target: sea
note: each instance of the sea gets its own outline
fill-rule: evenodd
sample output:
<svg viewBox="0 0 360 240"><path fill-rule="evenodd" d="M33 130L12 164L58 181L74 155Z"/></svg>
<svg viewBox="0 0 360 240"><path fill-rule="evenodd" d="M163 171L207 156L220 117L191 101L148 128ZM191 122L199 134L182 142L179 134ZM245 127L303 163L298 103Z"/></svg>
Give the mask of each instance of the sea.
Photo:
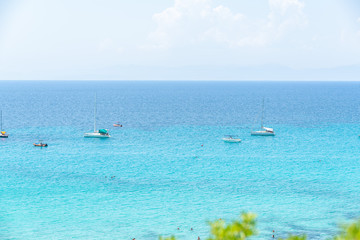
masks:
<svg viewBox="0 0 360 240"><path fill-rule="evenodd" d="M293 234L306 234L309 239L326 239L339 232L339 226L360 218L360 82L307 82L145 81L0 81L0 107L3 117L3 129L9 134L9 138L0 140L0 239L38 240L59 239L83 239L156 240L161 236L175 236L180 240L204 240L210 236L209 223L220 218L228 222L238 219L242 212L256 212L258 234L253 239L277 239ZM111 139L83 138L84 133L93 131L95 96L97 109L97 128L109 129ZM260 128L263 100L264 104L264 126L274 128L276 137L258 137L249 135L251 131ZM227 143L222 140L224 135L237 135L242 139L242 143ZM48 144L47 148L33 147L40 140ZM124 126L119 128L112 127L118 121Z"/></svg>

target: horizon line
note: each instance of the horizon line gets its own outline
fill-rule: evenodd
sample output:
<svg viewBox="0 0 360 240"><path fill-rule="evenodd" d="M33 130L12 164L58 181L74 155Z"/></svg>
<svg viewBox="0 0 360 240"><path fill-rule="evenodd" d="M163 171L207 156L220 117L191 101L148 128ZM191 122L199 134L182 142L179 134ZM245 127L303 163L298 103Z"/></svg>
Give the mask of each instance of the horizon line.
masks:
<svg viewBox="0 0 360 240"><path fill-rule="evenodd" d="M264 79L248 80L236 80L226 79L222 80L204 79L192 79L194 80L186 79L171 80L159 79L138 79L134 80L134 79L130 80L118 79L0 79L0 82L13 82L11 81L18 82L34 81L43 82L290 82L345 82L360 82L360 80L333 80L329 79L325 80L283 80Z"/></svg>

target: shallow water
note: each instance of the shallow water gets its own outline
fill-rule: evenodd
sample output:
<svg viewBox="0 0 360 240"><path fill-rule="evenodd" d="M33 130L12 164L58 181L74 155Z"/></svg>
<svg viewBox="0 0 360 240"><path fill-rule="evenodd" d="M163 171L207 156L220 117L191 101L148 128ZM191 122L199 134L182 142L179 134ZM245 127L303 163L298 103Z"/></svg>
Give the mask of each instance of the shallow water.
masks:
<svg viewBox="0 0 360 240"><path fill-rule="evenodd" d="M2 94L0 100L4 127L11 136L7 139L0 139L0 239L145 239L157 239L158 235L175 235L181 239L205 239L208 235L208 220L236 218L242 211L253 211L259 215L259 236L253 239L269 239L274 229L276 237L283 237L290 233L307 233L310 239L325 239L333 234L338 224L360 216L360 164L359 159L360 83L284 83L280 82L262 83L236 82L0 82ZM85 139L82 134L93 129L94 92L97 92L98 128L110 128L112 139ZM262 97L265 98L265 123L276 130L276 137L250 137L251 129L259 126ZM238 134L243 141L239 144L224 143L221 139L225 134ZM31 145L41 138L49 144L48 148L36 148ZM123 128L110 127L118 120L123 124Z"/></svg>

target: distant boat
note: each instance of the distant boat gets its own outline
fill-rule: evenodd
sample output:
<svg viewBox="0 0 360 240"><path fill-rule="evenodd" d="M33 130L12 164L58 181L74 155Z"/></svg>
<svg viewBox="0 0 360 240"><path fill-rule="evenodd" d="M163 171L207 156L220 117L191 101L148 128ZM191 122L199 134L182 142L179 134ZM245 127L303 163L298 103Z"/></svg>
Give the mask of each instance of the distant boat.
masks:
<svg viewBox="0 0 360 240"><path fill-rule="evenodd" d="M112 125L115 127L123 127L122 123L121 125L120 122L118 122Z"/></svg>
<svg viewBox="0 0 360 240"><path fill-rule="evenodd" d="M238 136L234 135L227 135L223 138L221 139L225 142L232 143L237 143L241 142L241 140Z"/></svg>
<svg viewBox="0 0 360 240"><path fill-rule="evenodd" d="M274 130L272 128L264 127L263 125L264 109L264 100L263 98L262 106L261 123L261 130L256 131L252 131L251 134L253 136L275 136Z"/></svg>
<svg viewBox="0 0 360 240"><path fill-rule="evenodd" d="M95 96L94 114L94 132L86 133L84 135L85 138L107 138L112 137L109 134L107 129L102 129L96 130L96 115L97 111L96 100L96 94Z"/></svg>
<svg viewBox="0 0 360 240"><path fill-rule="evenodd" d="M86 138L110 138L111 136L109 134L107 129L98 129L100 130L89 133L85 133L84 136Z"/></svg>
<svg viewBox="0 0 360 240"><path fill-rule="evenodd" d="M0 138L8 138L8 133L7 135L6 131L3 131L2 124L2 109L0 112L0 120L1 124L0 131Z"/></svg>
<svg viewBox="0 0 360 240"><path fill-rule="evenodd" d="M48 147L48 144L42 142L42 140L39 140L39 143L33 143L34 146L39 147Z"/></svg>

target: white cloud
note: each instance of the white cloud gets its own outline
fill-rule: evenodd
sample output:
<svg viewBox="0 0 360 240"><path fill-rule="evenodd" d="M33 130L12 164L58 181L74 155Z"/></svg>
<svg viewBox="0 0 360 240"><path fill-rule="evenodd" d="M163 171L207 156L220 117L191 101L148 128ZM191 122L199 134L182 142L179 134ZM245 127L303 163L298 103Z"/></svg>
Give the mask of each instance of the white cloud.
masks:
<svg viewBox="0 0 360 240"><path fill-rule="evenodd" d="M13 10L0 18L4 20L0 27L0 78L5 79L39 78L44 79L63 79L65 74L72 80L71 75L81 71L88 74L82 78L109 74L108 68L112 66L142 66L146 69L155 66L169 67L173 79L185 78L178 66L190 66L187 78L197 77L205 79L209 76L220 79L225 75L217 71L224 66L257 66L284 66L298 69L303 68L328 68L346 65L360 65L360 17L356 11L349 11L348 1L274 0L241 1L227 0L192 0L150 1L146 0L128 1L106 0L106 5L96 1L80 0L76 1L66 0L61 1L31 0L28 1L15 1ZM113 78L130 79L135 76L133 71L123 67L121 71L113 73ZM204 72L190 76L194 66L208 66ZM155 68L154 72L158 71L158 76L162 76L163 71ZM237 75L232 77L241 76L241 72L235 71ZM155 75L147 78L156 79ZM230 76L231 72L225 71ZM124 77L125 72L129 73Z"/></svg>
<svg viewBox="0 0 360 240"><path fill-rule="evenodd" d="M294 29L306 25L306 18L303 12L304 4L301 0L268 0L269 10L268 15L258 19L250 21L245 14L233 12L230 8L222 5L214 6L211 0L175 0L174 6L168 8L161 12L154 15L153 19L157 24L157 29L149 35L152 48L169 48L173 46L204 43L210 41L230 47L257 46L264 46L269 44L282 38L282 36Z"/></svg>
<svg viewBox="0 0 360 240"><path fill-rule="evenodd" d="M272 32L269 35L272 37L279 38L284 34L290 31L295 27L299 27L303 26L307 24L306 18L303 12L304 3L297 0L269 0L270 12L268 16L268 31Z"/></svg>
<svg viewBox="0 0 360 240"><path fill-rule="evenodd" d="M271 9L276 11L280 10L280 14L282 15L286 15L288 13L289 9L292 9L296 11L300 14L302 13L302 10L304 6L304 3L297 0L269 0L269 5Z"/></svg>

